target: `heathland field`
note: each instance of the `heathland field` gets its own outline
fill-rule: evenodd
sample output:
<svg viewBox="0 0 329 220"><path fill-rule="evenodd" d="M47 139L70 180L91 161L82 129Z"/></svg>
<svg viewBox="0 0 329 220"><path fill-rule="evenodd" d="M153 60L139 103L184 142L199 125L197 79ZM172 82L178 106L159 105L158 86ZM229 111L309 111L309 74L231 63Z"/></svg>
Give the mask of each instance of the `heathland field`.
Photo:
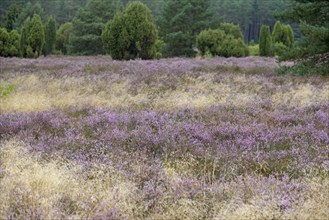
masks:
<svg viewBox="0 0 329 220"><path fill-rule="evenodd" d="M182 59L178 58L147 61L112 61L108 56L93 57L51 57L35 59L0 58L0 219L329 219L329 77L319 75L307 76L279 75L274 71L278 66L275 59L253 57L237 58Z"/></svg>

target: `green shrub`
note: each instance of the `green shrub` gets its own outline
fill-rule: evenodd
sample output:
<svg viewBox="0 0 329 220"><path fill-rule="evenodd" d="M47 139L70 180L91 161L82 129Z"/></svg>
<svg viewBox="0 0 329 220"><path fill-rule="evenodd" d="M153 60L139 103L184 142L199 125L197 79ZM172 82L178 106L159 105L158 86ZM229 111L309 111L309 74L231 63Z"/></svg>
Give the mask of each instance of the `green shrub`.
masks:
<svg viewBox="0 0 329 220"><path fill-rule="evenodd" d="M54 49L55 49L56 37L56 22L54 18L52 17L50 18L49 18L45 26L45 31L44 29L45 35L45 43L43 52L45 56L49 54L52 54Z"/></svg>
<svg viewBox="0 0 329 220"><path fill-rule="evenodd" d="M218 55L226 57L232 57L230 56L237 57L242 57L248 55L246 51L246 48L243 41L240 39L233 38L235 37L231 35L227 35L224 40L218 47L216 51Z"/></svg>
<svg viewBox="0 0 329 220"><path fill-rule="evenodd" d="M260 56L272 56L272 42L270 30L269 26L264 25L263 24L261 28L260 35L259 46Z"/></svg>
<svg viewBox="0 0 329 220"><path fill-rule="evenodd" d="M0 56L8 57L17 56L19 55L19 40L20 36L18 32L16 30L12 30L9 34L5 28L0 28Z"/></svg>
<svg viewBox="0 0 329 220"><path fill-rule="evenodd" d="M40 16L36 14L35 13L31 20L29 16L25 21L22 30L22 32L20 44L21 54L23 57L34 58L40 56L44 45L45 39L44 29L41 20Z"/></svg>
<svg viewBox="0 0 329 220"><path fill-rule="evenodd" d="M252 45L249 44L248 47L250 57L251 56L259 56L259 46L258 44Z"/></svg>
<svg viewBox="0 0 329 220"><path fill-rule="evenodd" d="M229 23L223 23L219 29L213 30L212 29L204 30L197 36L196 41L196 46L204 57L208 52L211 55L215 55L227 57L231 57L232 56L237 57L248 56L249 51L244 42L242 33L241 32L239 26L234 25Z"/></svg>
<svg viewBox="0 0 329 220"><path fill-rule="evenodd" d="M217 49L219 46L223 41L225 37L226 36L224 31L217 29L218 30L207 29L209 30L204 30L197 36L196 41L196 46L200 51L203 56L204 56L206 52L210 52L212 55L216 55L217 53Z"/></svg>
<svg viewBox="0 0 329 220"><path fill-rule="evenodd" d="M5 57L9 55L7 53L8 49L9 35L6 29L4 28L0 28L0 56L5 56Z"/></svg>
<svg viewBox="0 0 329 220"><path fill-rule="evenodd" d="M2 97L6 97L10 95L14 90L15 88L15 84L11 83L8 84L3 86L0 85L0 96Z"/></svg>
<svg viewBox="0 0 329 220"><path fill-rule="evenodd" d="M289 49L288 47L281 42L276 42L274 45L274 54L278 56L281 56L286 53Z"/></svg>
<svg viewBox="0 0 329 220"><path fill-rule="evenodd" d="M283 28L283 41L282 39L283 44L287 46L288 48L292 48L294 44L294 33L291 26L289 25L284 25Z"/></svg>
<svg viewBox="0 0 329 220"><path fill-rule="evenodd" d="M283 42L283 35L284 37L283 27L280 22L281 21L277 21L274 26L272 34L272 39L273 43L278 43Z"/></svg>
<svg viewBox="0 0 329 220"><path fill-rule="evenodd" d="M244 38L239 26L237 25L235 25L231 23L227 23L223 22L225 23L221 23L219 29L220 30L225 31L223 32L227 35L231 35L236 39L241 39L243 40Z"/></svg>
<svg viewBox="0 0 329 220"><path fill-rule="evenodd" d="M155 49L156 51L155 58L159 59L163 57L163 53L166 47L166 43L161 39L157 39L155 43Z"/></svg>
<svg viewBox="0 0 329 220"><path fill-rule="evenodd" d="M72 23L68 22L63 24L59 27L59 28L56 34L56 41L55 46L56 50L65 55L68 53L68 49L70 40L70 31L72 27Z"/></svg>
<svg viewBox="0 0 329 220"><path fill-rule="evenodd" d="M140 2L132 2L128 4L123 13L118 13L112 20L108 22L103 31L102 37L104 45L107 50L111 55L113 59L120 59L118 60L127 59L125 60L138 58L147 59L151 59L155 57L156 51L155 45L157 37L157 31L152 19L151 13L147 6Z"/></svg>
<svg viewBox="0 0 329 220"><path fill-rule="evenodd" d="M300 75L304 76L316 74L321 75L329 75L329 63L325 63L324 65L317 65L315 61L313 60L309 60L307 61L303 61L299 62L293 66L284 66L277 69L277 72L280 74L287 74Z"/></svg>

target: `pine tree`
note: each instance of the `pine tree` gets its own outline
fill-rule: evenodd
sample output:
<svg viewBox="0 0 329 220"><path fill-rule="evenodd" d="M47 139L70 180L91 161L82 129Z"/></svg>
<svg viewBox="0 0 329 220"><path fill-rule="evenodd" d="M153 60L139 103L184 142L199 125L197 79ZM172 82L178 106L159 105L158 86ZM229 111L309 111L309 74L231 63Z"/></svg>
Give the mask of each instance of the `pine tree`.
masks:
<svg viewBox="0 0 329 220"><path fill-rule="evenodd" d="M53 53L54 47L55 49L56 35L56 22L54 18L52 17L50 18L49 18L47 23L45 26L45 37L44 54L45 56Z"/></svg>
<svg viewBox="0 0 329 220"><path fill-rule="evenodd" d="M101 35L106 23L111 19L112 19L120 7L120 0L90 0L85 8L81 9L77 14L77 16L73 19L70 40L69 53L73 54L92 55L100 54L104 54L105 52L102 41Z"/></svg>
<svg viewBox="0 0 329 220"><path fill-rule="evenodd" d="M4 27L9 31L13 30L14 29L14 25L18 17L22 10L22 8L18 5L14 3L10 5L6 12L4 23Z"/></svg>
<svg viewBox="0 0 329 220"><path fill-rule="evenodd" d="M162 16L159 22L160 30L160 34L163 38L167 44L167 56L192 56L196 53L193 51L197 33L198 34L203 30L211 26L211 18L213 17L213 13L209 10L210 4L210 0L168 0L163 10Z"/></svg>
<svg viewBox="0 0 329 220"><path fill-rule="evenodd" d="M14 27L16 28L20 28L22 27L24 22L28 17L32 18L34 16L32 15L38 14L36 15L40 16L41 20L43 20L45 14L43 9L40 3L38 2L34 4L31 4L29 1L24 7L20 14L18 16L15 22Z"/></svg>
<svg viewBox="0 0 329 220"><path fill-rule="evenodd" d="M329 52L329 1L325 0L294 0L295 5L294 3L293 7L282 15L282 18L292 20L300 24L301 26L302 39L299 45L302 49L302 53L297 54L299 58L304 57L311 56L317 54L325 54Z"/></svg>
<svg viewBox="0 0 329 220"><path fill-rule="evenodd" d="M272 56L272 42L270 30L269 26L263 25L262 25L260 33L259 48L260 52L260 56Z"/></svg>

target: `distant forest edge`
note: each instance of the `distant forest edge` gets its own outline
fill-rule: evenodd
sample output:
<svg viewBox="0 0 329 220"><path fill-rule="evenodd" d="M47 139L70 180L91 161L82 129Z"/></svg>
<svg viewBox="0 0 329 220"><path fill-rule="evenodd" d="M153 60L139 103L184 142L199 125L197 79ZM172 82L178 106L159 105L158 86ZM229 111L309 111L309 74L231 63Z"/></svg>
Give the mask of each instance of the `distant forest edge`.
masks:
<svg viewBox="0 0 329 220"><path fill-rule="evenodd" d="M206 2L208 6L206 9L212 15L208 23L216 23L221 20L227 22L231 22L240 26L246 41L247 42L253 41L258 42L261 24L270 25L268 26L273 27L276 20L274 16L277 12L281 12L291 6L291 1L287 0L211 0L200 1L201 2ZM22 24L26 15L30 15L33 10L41 15L44 21L46 19L46 15L52 16L56 18L56 23L59 25L72 21L80 9L85 8L87 4L91 0L39 0L0 0L0 25L3 27L8 21L8 9L13 7L13 5L17 5L17 11L23 12L18 17L16 23L16 27ZM156 22L158 26L166 4L171 0L139 0L150 8L155 22ZM105 4L112 5L115 1L116 7L112 9L119 10L132 0L102 0ZM184 5L188 5L188 2L192 2L194 1L179 0ZM100 0L92 0L93 4L99 4ZM40 7L34 5L39 2Z"/></svg>
<svg viewBox="0 0 329 220"><path fill-rule="evenodd" d="M181 56L192 57L196 55L209 56L215 55L228 57L233 56L238 57L251 55L270 56L279 56L281 60L296 59L307 61L308 66L312 60L313 66L328 65L329 32L328 21L329 2L324 0L214 0L143 0L137 1L121 0L0 0L0 56L17 56L33 58L43 55L53 54L88 55L109 54L115 59L123 59L127 60L138 58L146 59Z"/></svg>

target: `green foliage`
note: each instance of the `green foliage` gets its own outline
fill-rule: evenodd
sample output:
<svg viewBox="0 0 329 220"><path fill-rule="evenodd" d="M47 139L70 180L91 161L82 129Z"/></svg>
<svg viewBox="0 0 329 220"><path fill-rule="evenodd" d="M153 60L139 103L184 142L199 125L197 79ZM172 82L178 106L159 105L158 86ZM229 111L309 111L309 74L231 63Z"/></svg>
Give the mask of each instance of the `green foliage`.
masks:
<svg viewBox="0 0 329 220"><path fill-rule="evenodd" d="M159 59L163 57L163 54L166 47L166 43L161 39L157 39L155 43L155 49L156 51L155 58Z"/></svg>
<svg viewBox="0 0 329 220"><path fill-rule="evenodd" d="M77 14L77 16L73 19L70 40L69 53L74 54L89 55L104 54L105 52L102 41L102 32L105 26L106 22L113 18L116 13L120 7L120 0L90 0L85 8L81 9Z"/></svg>
<svg viewBox="0 0 329 220"><path fill-rule="evenodd" d="M249 44L248 47L249 55L252 56L258 56L260 55L259 50L259 46L258 44L254 44L253 46L253 44Z"/></svg>
<svg viewBox="0 0 329 220"><path fill-rule="evenodd" d="M56 37L56 44L55 42L56 47L55 48L63 54L66 55L68 52L69 39L70 35L70 31L72 27L72 23L68 22L69 23L62 24L57 32Z"/></svg>
<svg viewBox="0 0 329 220"><path fill-rule="evenodd" d="M277 21L274 26L274 28L272 34L272 40L274 44L277 43L283 43L286 47L291 48L293 47L294 43L294 33L291 26L289 24L287 25L283 25L279 22L281 21Z"/></svg>
<svg viewBox="0 0 329 220"><path fill-rule="evenodd" d="M329 2L325 0L320 0L316 1L312 0L294 0L293 7L284 13L282 17L296 22L300 24L302 36L301 40L297 45L296 49L294 48L280 57L281 60L293 59L298 61L295 67L289 68L289 71L283 71L286 72L294 72L298 74L302 72L311 73L319 73L329 74L328 71L323 71L323 69L329 69L329 60L328 56L329 50ZM294 44L292 36L291 30L287 29L286 31L288 34L287 41L292 45Z"/></svg>
<svg viewBox="0 0 329 220"><path fill-rule="evenodd" d="M273 46L274 50L274 54L278 56L282 56L283 54L288 53L286 52L290 49L285 45L283 44L285 43L280 42L276 42Z"/></svg>
<svg viewBox="0 0 329 220"><path fill-rule="evenodd" d="M241 57L246 56L249 54L247 49L242 39L240 38L235 38L232 34L231 36L230 34L226 36L224 40L219 47L217 47L216 53L221 56L228 57Z"/></svg>
<svg viewBox="0 0 329 220"><path fill-rule="evenodd" d="M203 56L207 53L211 53L212 55L216 55L228 57L232 56L239 57L246 56L249 54L248 49L244 43L242 34L238 26L231 24L225 23L220 26L220 29L212 30L210 29L202 31L196 38L196 45L199 50Z"/></svg>
<svg viewBox="0 0 329 220"><path fill-rule="evenodd" d="M204 57L205 53L209 52L213 55L216 55L217 53L217 49L219 46L223 41L226 36L225 32L223 30L215 29L217 30L207 29L209 30L204 30L197 36L196 41L196 46Z"/></svg>
<svg viewBox="0 0 329 220"><path fill-rule="evenodd" d="M284 34L283 27L280 22L281 21L277 21L274 26L272 34L272 39L273 43L276 43L283 42L283 38Z"/></svg>
<svg viewBox="0 0 329 220"><path fill-rule="evenodd" d="M9 38L9 35L6 29L4 28L0 28L0 56L7 56L7 50Z"/></svg>
<svg viewBox="0 0 329 220"><path fill-rule="evenodd" d="M270 30L269 26L263 25L262 24L260 35L260 39L259 46L260 56L272 56L272 42Z"/></svg>
<svg viewBox="0 0 329 220"><path fill-rule="evenodd" d="M3 85L0 85L0 97L6 97L13 93L13 92L15 89L15 84L11 83L10 83L6 85L1 86Z"/></svg>
<svg viewBox="0 0 329 220"><path fill-rule="evenodd" d="M21 53L22 57L35 58L41 55L41 54L45 39L44 29L39 15L35 14L32 18L31 20L29 16L25 21L22 30L22 32L20 44L21 49Z"/></svg>
<svg viewBox="0 0 329 220"><path fill-rule="evenodd" d="M18 17L22 10L22 7L14 3L9 6L6 12L5 18L4 21L4 27L9 31L13 30L14 29L14 25Z"/></svg>
<svg viewBox="0 0 329 220"><path fill-rule="evenodd" d="M111 55L113 59L120 59L118 60L127 59L125 60L139 58L146 59L150 59L154 57L156 53L155 43L157 35L156 28L152 20L151 12L146 5L140 2L132 2L127 5L123 13L118 13L113 20L109 21L103 32L102 36L105 47Z"/></svg>
<svg viewBox="0 0 329 220"><path fill-rule="evenodd" d="M329 75L329 64L328 62L322 65L318 65L316 61L314 60L310 60L306 61L301 61L296 64L293 66L285 66L281 67L276 71L280 74L288 74L299 75L304 76L317 74L322 75Z"/></svg>
<svg viewBox="0 0 329 220"><path fill-rule="evenodd" d="M236 39L240 39L244 40L243 35L239 26L237 25L232 24L234 23L229 23L223 22L225 23L221 23L219 29L224 31L226 35L231 35Z"/></svg>
<svg viewBox="0 0 329 220"><path fill-rule="evenodd" d="M0 28L0 56L8 57L17 56L19 55L19 38L20 38L19 34L16 30L12 30L9 34L5 28Z"/></svg>
<svg viewBox="0 0 329 220"><path fill-rule="evenodd" d="M56 39L56 22L54 18L52 17L50 18L49 18L47 23L45 26L45 37L44 54L45 56L49 54L52 54L55 47Z"/></svg>
<svg viewBox="0 0 329 220"><path fill-rule="evenodd" d="M20 14L18 16L14 25L15 28L21 28L23 25L25 21L28 17L32 17L31 18L36 14L42 18L44 18L45 13L40 3L38 2L34 4L33 4L30 2L28 2L24 7Z"/></svg>
<svg viewBox="0 0 329 220"><path fill-rule="evenodd" d="M160 30L160 35L165 41L167 45L166 52L166 56L195 56L194 45L196 40L196 36L203 30L211 26L211 21L213 14L210 10L210 0L179 0L181 1L173 0L168 0L163 10L161 18L159 22Z"/></svg>

